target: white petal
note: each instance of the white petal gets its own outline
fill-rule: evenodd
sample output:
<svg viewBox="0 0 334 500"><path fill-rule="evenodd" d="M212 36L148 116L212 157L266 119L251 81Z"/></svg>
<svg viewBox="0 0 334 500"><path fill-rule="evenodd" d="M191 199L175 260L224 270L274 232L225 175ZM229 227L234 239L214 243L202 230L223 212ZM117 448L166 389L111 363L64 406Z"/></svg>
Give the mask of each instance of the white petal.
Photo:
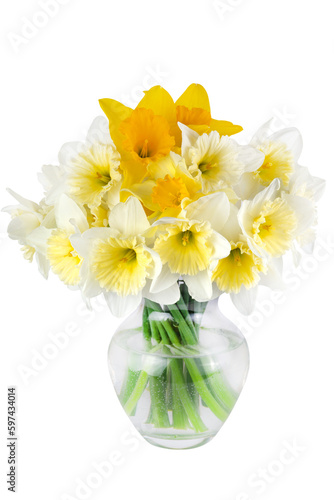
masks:
<svg viewBox="0 0 334 500"><path fill-rule="evenodd" d="M148 299L158 303L167 305L171 304L175 304L180 298L180 290L178 284L174 283L173 285L166 289L156 293L150 293L150 285L148 282L143 291L143 296Z"/></svg>
<svg viewBox="0 0 334 500"><path fill-rule="evenodd" d="M37 252L36 253L36 260L38 267L39 272L40 272L45 279L49 279L48 278L50 267L50 265L48 259L43 255Z"/></svg>
<svg viewBox="0 0 334 500"><path fill-rule="evenodd" d="M69 164L73 158L77 157L79 153L81 153L85 148L85 144L82 142L76 141L78 142L69 142L64 144L61 148L58 155L58 158L60 165L65 166Z"/></svg>
<svg viewBox="0 0 334 500"><path fill-rule="evenodd" d="M260 284L268 287L274 289L282 289L287 288L283 280L282 273L283 275L283 261L282 257L269 260L268 265L267 274L262 274L261 272Z"/></svg>
<svg viewBox="0 0 334 500"><path fill-rule="evenodd" d="M14 217L10 222L7 229L9 237L14 240L18 240L20 243L25 244L24 242L27 236L35 229L40 226L40 222L37 216L32 213L27 213Z"/></svg>
<svg viewBox="0 0 334 500"><path fill-rule="evenodd" d="M109 223L110 227L116 229L121 233L124 238L128 237L143 234L150 226L144 210L139 200L132 196L127 199L126 203L120 203L111 209L109 216Z"/></svg>
<svg viewBox="0 0 334 500"><path fill-rule="evenodd" d="M214 281L212 284L212 292L211 301L216 299L220 297L223 293L218 287L216 283Z"/></svg>
<svg viewBox="0 0 334 500"><path fill-rule="evenodd" d="M295 236L301 235L307 230L314 224L316 215L314 206L313 202L306 198L303 198L299 196L295 196L283 193L283 197L294 211L296 215L298 220L298 224L295 232Z"/></svg>
<svg viewBox="0 0 334 500"><path fill-rule="evenodd" d="M292 127L290 128L284 129L277 132L270 136L269 139L272 142L282 142L286 144L289 150L291 150L293 154L296 162L298 160L302 151L303 145L302 136L297 128Z"/></svg>
<svg viewBox="0 0 334 500"><path fill-rule="evenodd" d="M256 302L257 292L258 288L257 286L248 290L242 285L241 291L237 294L230 293L230 297L234 305L243 315L247 315L251 314L254 310Z"/></svg>
<svg viewBox="0 0 334 500"><path fill-rule="evenodd" d="M90 144L100 143L105 145L109 145L113 144L110 136L109 127L109 122L105 116L97 116L94 120L89 129L87 136L87 142L92 143Z"/></svg>
<svg viewBox="0 0 334 500"><path fill-rule="evenodd" d="M117 183L110 187L109 191L107 193L107 204L109 208L113 207L114 206L119 203L120 203L120 192L122 184L122 181Z"/></svg>
<svg viewBox="0 0 334 500"><path fill-rule="evenodd" d="M324 192L326 183L325 180L311 175L307 167L303 167L297 164L294 175L291 177L289 189L290 193L291 194L310 197L315 201L319 201L322 196Z"/></svg>
<svg viewBox="0 0 334 500"><path fill-rule="evenodd" d="M50 205L54 205L61 194L67 192L66 178L66 174L64 168L60 166L50 165L45 165L42 167L42 171L37 174L39 182L41 183L44 188L45 192L45 200L46 204Z"/></svg>
<svg viewBox="0 0 334 500"><path fill-rule="evenodd" d="M178 125L181 130L182 134L182 156L185 160L187 164L191 164L191 160L189 156L189 152L190 148L194 146L199 136L199 134L185 125L179 122Z"/></svg>
<svg viewBox="0 0 334 500"><path fill-rule="evenodd" d="M230 254L231 248L230 242L223 236L220 234L214 231L211 236L210 238L210 242L213 246L213 252L211 256L212 260L218 260L226 257Z"/></svg>
<svg viewBox="0 0 334 500"><path fill-rule="evenodd" d="M89 259L84 259L84 260L80 269L80 274L81 280L79 285L82 293L83 297L89 301L89 299L101 294L102 292L101 286L99 284L92 274Z"/></svg>
<svg viewBox="0 0 334 500"><path fill-rule="evenodd" d="M246 172L242 175L238 184L234 186L235 193L243 200L248 200L252 199L263 189L263 185L258 182L251 173Z"/></svg>
<svg viewBox="0 0 334 500"><path fill-rule="evenodd" d="M255 171L261 167L263 163L265 158L265 154L261 151L251 146L239 146L238 151L238 159L243 163L244 167L244 172L251 172Z"/></svg>
<svg viewBox="0 0 334 500"><path fill-rule="evenodd" d="M152 224L152 227L160 226L170 224L176 224L182 221L186 220L186 219L171 217L162 217L164 218L159 219Z"/></svg>
<svg viewBox="0 0 334 500"><path fill-rule="evenodd" d="M193 276L188 275L184 275L183 278L188 288L190 294L196 301L202 302L210 300L213 292L211 276L208 270L204 270Z"/></svg>
<svg viewBox="0 0 334 500"><path fill-rule="evenodd" d="M122 297L116 293L112 292L105 292L104 295L108 306L112 314L116 317L121 317L126 316L130 314L140 305L142 298L141 292L136 295L130 295Z"/></svg>
<svg viewBox="0 0 334 500"><path fill-rule="evenodd" d="M250 143L251 145L255 146L259 145L263 142L268 138L268 136L272 134L272 128L273 118L271 118L271 119L262 125L257 131L254 135Z"/></svg>
<svg viewBox="0 0 334 500"><path fill-rule="evenodd" d="M279 179L274 179L268 187L264 189L255 196L253 200L246 200L242 202L241 207L238 214L238 220L243 233L247 236L251 236L252 232L252 228L254 220L254 216L258 215L265 201L273 200L276 197L278 189L280 188L280 183Z"/></svg>
<svg viewBox="0 0 334 500"><path fill-rule="evenodd" d="M168 264L164 264L162 267L160 274L154 279L153 280L149 291L152 293L158 293L174 285L177 281L179 277L179 275L174 273L171 273Z"/></svg>
<svg viewBox="0 0 334 500"><path fill-rule="evenodd" d="M91 247L95 239L107 239L110 237L115 237L114 231L110 228L100 227L91 228L82 234L78 233L73 234L70 236L70 240L73 247L82 258L88 259Z"/></svg>
<svg viewBox="0 0 334 500"><path fill-rule="evenodd" d="M86 231L89 227L87 219L82 210L70 197L65 194L62 194L57 203L55 209L55 214L57 225L57 227L63 229L69 233L73 232L73 224L70 222L72 218L80 230L82 232Z"/></svg>
<svg viewBox="0 0 334 500"><path fill-rule="evenodd" d="M151 279L155 279L161 273L162 267L162 263L159 254L153 250L148 247L144 245L143 248L148 252L149 252L153 260L154 266L153 264L153 268L149 273L148 278Z"/></svg>
<svg viewBox="0 0 334 500"><path fill-rule="evenodd" d="M230 211L230 204L227 195L223 192L218 192L202 197L188 205L185 210L188 219L203 222L209 221L213 229L218 232L221 232L225 223L228 219Z"/></svg>
<svg viewBox="0 0 334 500"><path fill-rule="evenodd" d="M52 229L48 229L43 226L40 226L34 230L27 238L26 240L26 244L33 247L36 251L42 255L46 256L47 252L47 242L50 237L52 233Z"/></svg>
<svg viewBox="0 0 334 500"><path fill-rule="evenodd" d="M230 204L230 214L228 219L224 226L222 233L225 238L229 241L231 242L231 241L235 242L239 241L241 232L242 232L240 226L238 222L238 209L236 205Z"/></svg>
<svg viewBox="0 0 334 500"><path fill-rule="evenodd" d="M39 205L34 202L23 197L15 192L9 188L7 188L7 192L19 202L22 207L24 207L29 210L33 212L38 212L40 207L39 206Z"/></svg>

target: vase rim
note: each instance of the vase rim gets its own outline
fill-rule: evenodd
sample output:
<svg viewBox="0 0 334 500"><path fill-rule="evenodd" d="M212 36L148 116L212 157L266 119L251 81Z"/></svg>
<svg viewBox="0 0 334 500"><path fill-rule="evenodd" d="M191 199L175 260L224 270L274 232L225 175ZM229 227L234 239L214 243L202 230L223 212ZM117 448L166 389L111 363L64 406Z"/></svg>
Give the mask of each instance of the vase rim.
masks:
<svg viewBox="0 0 334 500"><path fill-rule="evenodd" d="M247 348L247 341L240 331L236 330L205 328L200 328L200 340L198 345L184 345L176 346L156 343L152 345L152 350L148 350L147 343L144 341L141 327L136 329L131 329L119 330L113 337L110 344L110 347L115 344L126 351L131 352L136 355L149 356L171 359L187 358L199 358L214 354L218 354L232 351L245 344ZM130 342L136 337L138 337L138 342ZM163 348L165 352L161 352Z"/></svg>

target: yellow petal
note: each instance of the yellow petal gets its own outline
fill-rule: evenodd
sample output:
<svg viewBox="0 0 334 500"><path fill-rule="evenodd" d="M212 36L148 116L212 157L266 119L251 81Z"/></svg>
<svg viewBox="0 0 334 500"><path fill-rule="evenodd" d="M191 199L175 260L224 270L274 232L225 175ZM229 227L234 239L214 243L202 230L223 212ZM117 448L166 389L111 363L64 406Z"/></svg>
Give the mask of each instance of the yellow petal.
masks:
<svg viewBox="0 0 334 500"><path fill-rule="evenodd" d="M184 106L190 109L193 108L200 108L205 110L210 113L210 105L208 95L206 91L202 85L198 84L191 84L179 98L176 102L176 106Z"/></svg>
<svg viewBox="0 0 334 500"><path fill-rule="evenodd" d="M124 138L122 134L120 133L119 128L120 123L129 117L132 113L132 109L115 100L111 99L100 99L99 102L102 109L106 115L109 120L110 135L118 150L122 153L122 145Z"/></svg>
<svg viewBox="0 0 334 500"><path fill-rule="evenodd" d="M128 188L122 190L122 201L126 201L123 199L133 195L139 199L145 207L153 211L159 211L159 205L152 202L152 192L157 183L151 180L146 181L138 184L134 184Z"/></svg>
<svg viewBox="0 0 334 500"><path fill-rule="evenodd" d="M159 86L155 86L148 90L144 92L145 94L144 96L137 106L137 108L143 108L150 109L157 115L163 116L168 122L171 125L176 123L176 113L174 101L170 95L163 87Z"/></svg>
<svg viewBox="0 0 334 500"><path fill-rule="evenodd" d="M234 125L233 123L228 121L211 119L210 125L210 129L213 130L217 131L220 135L225 135L229 136L233 135L242 131L243 129L242 127L238 125Z"/></svg>
<svg viewBox="0 0 334 500"><path fill-rule="evenodd" d="M147 168L145 164L139 161L132 159L128 159L125 161L121 162L121 169L124 177L123 184L123 188L127 188L133 185L133 184L140 183L144 178L147 174Z"/></svg>

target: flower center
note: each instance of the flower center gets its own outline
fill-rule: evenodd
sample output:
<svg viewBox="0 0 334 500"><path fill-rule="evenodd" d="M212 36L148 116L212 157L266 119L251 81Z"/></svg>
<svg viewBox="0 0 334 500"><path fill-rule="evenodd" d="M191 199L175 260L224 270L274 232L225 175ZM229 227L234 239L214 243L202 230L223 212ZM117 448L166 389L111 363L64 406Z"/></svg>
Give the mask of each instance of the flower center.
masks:
<svg viewBox="0 0 334 500"><path fill-rule="evenodd" d="M47 256L50 262L51 267L54 272L59 275L60 279L67 285L76 285L79 281L79 274L82 260L74 249L70 241L68 233L60 229L55 229L52 233L47 243Z"/></svg>
<svg viewBox="0 0 334 500"><path fill-rule="evenodd" d="M181 274L195 275L200 271L208 268L213 250L210 240L212 229L208 223L179 222L181 223L169 226L167 230L156 239L154 248L160 256L163 263L168 263L171 272Z"/></svg>
<svg viewBox="0 0 334 500"><path fill-rule="evenodd" d="M158 179L156 185L152 191L152 201L160 206L162 212L165 208L176 208L180 206L183 199L189 197L189 193L184 183L180 177L176 177L172 178L167 174L164 179Z"/></svg>
<svg viewBox="0 0 334 500"><path fill-rule="evenodd" d="M115 150L113 146L98 144L94 144L93 146L77 155L70 163L70 170L67 182L71 193L79 203L86 204L91 208L99 206L104 195L116 184L121 181L121 174L119 170L120 160L119 153Z"/></svg>
<svg viewBox="0 0 334 500"><path fill-rule="evenodd" d="M93 247L91 259L92 270L101 287L114 292L121 296L137 294L144 286L153 263L151 255L145 249L140 238L119 239L110 237L108 240L96 240Z"/></svg>
<svg viewBox="0 0 334 500"><path fill-rule="evenodd" d="M124 141L123 145L124 149L130 152L133 157L147 164L151 161L155 161L162 157L166 156L174 145L175 141L169 132L170 127L167 121L164 117L154 114L152 110L143 108L137 108L132 113L130 117L121 122L120 127L120 131L124 136Z"/></svg>
<svg viewBox="0 0 334 500"><path fill-rule="evenodd" d="M267 186L276 178L280 178L284 185L288 185L292 173L294 169L294 158L292 153L284 143L274 142L270 142L268 141L257 148L265 154L265 158L262 166L257 171L253 172L254 178L262 184Z"/></svg>
<svg viewBox="0 0 334 500"><path fill-rule="evenodd" d="M296 216L294 212L289 206L287 202L281 198L276 198L275 200L266 202L261 211L258 217L254 219L252 231L255 243L262 248L268 253L273 256L279 256L289 249L297 223Z"/></svg>
<svg viewBox="0 0 334 500"><path fill-rule="evenodd" d="M228 293L238 293L243 285L248 289L254 287L259 281L259 272L266 272L266 267L262 259L253 254L246 244L242 242L231 242L231 251L228 257L220 260L213 273L212 280L215 281L219 289Z"/></svg>

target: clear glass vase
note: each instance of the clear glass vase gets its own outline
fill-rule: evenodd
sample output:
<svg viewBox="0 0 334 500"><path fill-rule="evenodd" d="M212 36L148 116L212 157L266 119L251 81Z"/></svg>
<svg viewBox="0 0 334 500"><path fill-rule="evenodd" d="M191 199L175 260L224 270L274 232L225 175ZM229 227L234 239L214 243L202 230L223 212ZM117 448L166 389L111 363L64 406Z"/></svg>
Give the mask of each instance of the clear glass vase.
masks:
<svg viewBox="0 0 334 500"><path fill-rule="evenodd" d="M231 412L241 392L248 372L249 362L249 354L246 340L236 326L222 315L218 306L218 299L205 303L196 301L191 298L185 285L180 283L181 296L179 301L173 305L159 304L145 299L137 311L130 316L118 329L111 340L108 356L110 374L121 404L138 431L150 444L171 449L186 449L201 446L213 438L221 428Z"/></svg>

